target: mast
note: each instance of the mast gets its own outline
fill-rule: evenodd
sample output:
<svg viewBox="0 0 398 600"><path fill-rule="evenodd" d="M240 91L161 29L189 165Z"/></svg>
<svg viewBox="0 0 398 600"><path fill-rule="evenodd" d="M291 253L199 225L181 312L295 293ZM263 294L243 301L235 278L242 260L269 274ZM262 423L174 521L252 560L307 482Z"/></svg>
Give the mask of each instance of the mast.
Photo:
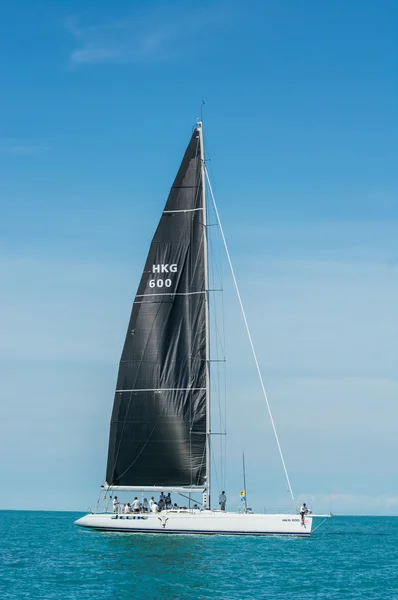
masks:
<svg viewBox="0 0 398 600"><path fill-rule="evenodd" d="M202 191L203 221L204 249L205 292L205 313L206 335L206 475L207 497L206 508L211 509L211 425L210 402L210 332L209 309L209 294L208 271L208 251L207 228L206 182L205 169L205 161L203 135L203 125L202 121L198 121L197 126L200 138L201 166Z"/></svg>

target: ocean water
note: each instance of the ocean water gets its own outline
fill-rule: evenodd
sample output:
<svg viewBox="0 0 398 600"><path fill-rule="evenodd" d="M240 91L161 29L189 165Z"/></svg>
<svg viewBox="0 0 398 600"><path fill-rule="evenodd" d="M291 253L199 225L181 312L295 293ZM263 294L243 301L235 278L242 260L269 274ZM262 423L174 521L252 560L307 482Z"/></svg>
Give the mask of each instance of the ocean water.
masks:
<svg viewBox="0 0 398 600"><path fill-rule="evenodd" d="M398 518L382 517L336 517L328 521L309 539L283 538L250 538L222 536L180 536L104 533L77 528L73 522L81 513L0 511L0 600L50 599L75 600L216 599L356 599L389 600L398 599Z"/></svg>

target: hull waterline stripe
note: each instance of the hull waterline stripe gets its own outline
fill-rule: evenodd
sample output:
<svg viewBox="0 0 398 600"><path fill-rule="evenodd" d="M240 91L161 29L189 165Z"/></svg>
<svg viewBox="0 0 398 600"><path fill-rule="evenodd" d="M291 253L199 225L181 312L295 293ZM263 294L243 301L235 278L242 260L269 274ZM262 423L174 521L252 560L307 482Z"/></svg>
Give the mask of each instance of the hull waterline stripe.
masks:
<svg viewBox="0 0 398 600"><path fill-rule="evenodd" d="M182 534L215 535L236 535L259 536L289 536L310 537L311 533L289 532L250 532L228 531L220 531L202 530L204 531L191 530L153 529L134 529L120 528L80 525L78 525L84 528L97 530L100 531L109 531L131 533L150 533L155 534L159 533L164 534Z"/></svg>

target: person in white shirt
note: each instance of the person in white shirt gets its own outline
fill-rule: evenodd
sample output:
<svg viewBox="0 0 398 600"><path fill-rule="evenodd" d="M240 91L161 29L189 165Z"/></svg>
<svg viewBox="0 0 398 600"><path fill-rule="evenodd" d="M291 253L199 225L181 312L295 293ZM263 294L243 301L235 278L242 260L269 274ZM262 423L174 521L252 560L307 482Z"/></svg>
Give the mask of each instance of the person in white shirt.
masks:
<svg viewBox="0 0 398 600"><path fill-rule="evenodd" d="M300 509L301 521L302 524L304 524L304 519L305 515L309 513L310 512L305 503L304 502Z"/></svg>
<svg viewBox="0 0 398 600"><path fill-rule="evenodd" d="M222 491L222 492L219 497L219 503L221 511L225 511L227 498L226 497L225 491Z"/></svg>
<svg viewBox="0 0 398 600"><path fill-rule="evenodd" d="M125 514L132 512L131 510L131 506L130 503L126 503L128 504L125 504L124 509L124 513L127 513Z"/></svg>
<svg viewBox="0 0 398 600"><path fill-rule="evenodd" d="M137 497L135 497L133 502L132 504L133 512L140 512L140 503Z"/></svg>
<svg viewBox="0 0 398 600"><path fill-rule="evenodd" d="M158 512L159 512L158 506L156 502L153 502L151 506L151 512L155 513Z"/></svg>
<svg viewBox="0 0 398 600"><path fill-rule="evenodd" d="M116 495L113 500L113 513L117 513L119 508L119 504L120 504Z"/></svg>
<svg viewBox="0 0 398 600"><path fill-rule="evenodd" d="M149 504L150 511L152 511L152 507L155 501L154 502L154 497L151 497Z"/></svg>

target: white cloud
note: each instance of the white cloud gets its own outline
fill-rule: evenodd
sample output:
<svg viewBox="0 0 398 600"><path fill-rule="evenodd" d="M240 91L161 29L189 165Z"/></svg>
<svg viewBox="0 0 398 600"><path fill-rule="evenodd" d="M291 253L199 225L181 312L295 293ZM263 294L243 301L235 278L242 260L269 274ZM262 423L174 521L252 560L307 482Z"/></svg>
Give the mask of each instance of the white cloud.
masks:
<svg viewBox="0 0 398 600"><path fill-rule="evenodd" d="M87 25L82 24L82 19L75 16L69 17L66 21L66 28L76 39L78 47L73 50L70 56L70 61L73 65L113 63L149 63L162 61L176 55L181 51L185 55L195 47L195 39L199 41L198 34L206 27L210 27L215 24L222 23L224 27L233 14L233 10L224 11L222 4L208 9L193 10L185 4L173 11L170 6L149 11L145 14L139 13L135 16L127 16L117 19L112 19Z"/></svg>
<svg viewBox="0 0 398 600"><path fill-rule="evenodd" d="M105 23L87 26L78 25L76 18L68 18L66 25L67 29L77 38L79 45L71 54L70 61L77 65L87 63L138 62L142 60L158 60L162 58L165 44L174 36L173 32L160 24L156 25L147 20L135 19L114 20Z"/></svg>

